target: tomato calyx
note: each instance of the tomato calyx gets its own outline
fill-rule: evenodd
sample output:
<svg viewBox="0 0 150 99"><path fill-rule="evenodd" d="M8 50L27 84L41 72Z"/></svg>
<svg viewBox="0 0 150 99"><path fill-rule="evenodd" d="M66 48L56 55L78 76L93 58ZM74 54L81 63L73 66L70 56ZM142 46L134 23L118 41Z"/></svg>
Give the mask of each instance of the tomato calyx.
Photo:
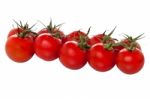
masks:
<svg viewBox="0 0 150 99"><path fill-rule="evenodd" d="M133 37L126 34L124 34L125 39L126 39L130 42L136 42L138 40L144 38L142 37L144 34L145 33L141 34L138 36L134 38Z"/></svg>
<svg viewBox="0 0 150 99"><path fill-rule="evenodd" d="M43 24L45 28L43 29L47 29L48 33L49 33L54 37L62 39L63 37L64 36L60 34L60 27L64 24L62 23L57 25L53 25L53 23L51 19L49 23L47 26L45 25L41 22L41 24Z"/></svg>
<svg viewBox="0 0 150 99"><path fill-rule="evenodd" d="M90 48L91 47L87 44L87 40L86 37L82 36L80 36L80 39L78 44L81 49L86 50Z"/></svg>
<svg viewBox="0 0 150 99"><path fill-rule="evenodd" d="M17 32L18 37L25 38L23 37L31 36L36 37L39 35L31 30L36 24L33 24L30 28L29 25L27 22L24 24L23 25L22 21L19 21L19 24L17 21L13 20L16 24L17 25L18 33ZM21 33L19 29L22 29L22 31Z"/></svg>
<svg viewBox="0 0 150 99"><path fill-rule="evenodd" d="M108 41L115 40L117 40L112 38L111 37L111 36L115 30L117 28L115 27L108 35L104 34L106 33L106 29L103 34L104 36L102 39L102 43L104 43L104 44L108 42Z"/></svg>
<svg viewBox="0 0 150 99"><path fill-rule="evenodd" d="M113 49L114 45L114 42L113 41L118 39L111 38L111 36L115 30L117 28L115 27L108 35L104 34L106 33L106 30L104 31L102 35L105 35L101 38L103 39L101 40L104 45L104 48L108 50L113 50L114 48Z"/></svg>
<svg viewBox="0 0 150 99"><path fill-rule="evenodd" d="M113 50L113 43L106 43L108 44L104 44L104 48L108 50Z"/></svg>
<svg viewBox="0 0 150 99"><path fill-rule="evenodd" d="M27 32L20 32L19 34L18 32L18 37L23 38L25 38L27 34Z"/></svg>
<svg viewBox="0 0 150 99"><path fill-rule="evenodd" d="M127 49L127 50L132 51L136 49L137 47L137 40L144 38L142 37L144 34L144 33L134 38L133 37L126 34L124 34L125 40L125 42L121 42L123 43L121 45Z"/></svg>
<svg viewBox="0 0 150 99"><path fill-rule="evenodd" d="M18 37L23 38L31 36L36 37L37 37L38 34L37 33L24 30L24 31L17 34Z"/></svg>
<svg viewBox="0 0 150 99"><path fill-rule="evenodd" d="M79 43L78 44L81 49L86 50L90 48L90 45L86 42L89 40L88 35L90 32L91 27L90 26L86 34L87 35L81 35L80 33L79 38ZM79 31L78 34L80 31L79 29Z"/></svg>
<svg viewBox="0 0 150 99"><path fill-rule="evenodd" d="M31 32L33 31L31 30L36 24L37 23L33 24L30 28L29 25L27 22L24 24L23 25L22 21L19 21L19 24L17 21L13 20L16 24L18 28L21 28L23 30ZM18 30L19 33L19 29Z"/></svg>
<svg viewBox="0 0 150 99"><path fill-rule="evenodd" d="M56 33L51 35L54 37L62 39L63 38L62 35L58 32Z"/></svg>

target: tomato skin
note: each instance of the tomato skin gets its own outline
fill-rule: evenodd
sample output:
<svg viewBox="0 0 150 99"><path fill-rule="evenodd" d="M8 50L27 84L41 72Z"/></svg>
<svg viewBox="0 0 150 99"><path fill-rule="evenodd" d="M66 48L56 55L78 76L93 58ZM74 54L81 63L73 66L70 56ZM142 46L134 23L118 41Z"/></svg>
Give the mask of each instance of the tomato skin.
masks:
<svg viewBox="0 0 150 99"><path fill-rule="evenodd" d="M73 41L66 41L68 42L64 43L60 51L60 54L59 59L62 64L66 67L70 69L75 70L82 68L87 62L87 51L85 50L83 50L79 47L77 42Z"/></svg>
<svg viewBox="0 0 150 99"><path fill-rule="evenodd" d="M13 35L17 34L24 31L23 30L22 28L14 28L10 30L7 37L9 37Z"/></svg>
<svg viewBox="0 0 150 99"><path fill-rule="evenodd" d="M36 55L40 58L46 61L51 61L57 58L58 58L59 54L59 51L62 45L62 43L60 39L54 37L50 34L49 33L45 33L40 35L35 39L35 43L34 46Z"/></svg>
<svg viewBox="0 0 150 99"><path fill-rule="evenodd" d="M8 57L12 60L16 62L19 62L20 63L28 61L33 55L34 53L34 43L32 39L28 38L21 38L16 36L18 35L14 35L12 36L11 36L7 39L5 47L5 50Z"/></svg>
<svg viewBox="0 0 150 99"><path fill-rule="evenodd" d="M98 43L94 45L89 49L88 56L88 62L91 67L97 71L104 72L109 70L113 68L115 64L115 57L114 50L109 50L105 49L103 43Z"/></svg>
<svg viewBox="0 0 150 99"><path fill-rule="evenodd" d="M79 30L78 31L74 31L69 34L65 37L64 42L71 41L75 41L79 42L80 40L80 36L86 36L88 40L90 38L83 32Z"/></svg>
<svg viewBox="0 0 150 99"><path fill-rule="evenodd" d="M144 64L144 56L142 52L137 48L135 50L131 51L128 50L124 48L124 49L121 50L118 54L116 60L116 64L119 69L123 72L127 74L134 74L140 71L142 68Z"/></svg>
<svg viewBox="0 0 150 99"><path fill-rule="evenodd" d="M98 35L94 35L93 38L92 36L88 42L89 45L91 46L97 43L101 43L103 38L105 35L103 34L96 34Z"/></svg>
<svg viewBox="0 0 150 99"><path fill-rule="evenodd" d="M44 28L42 29L37 33L39 34L48 33L48 29Z"/></svg>

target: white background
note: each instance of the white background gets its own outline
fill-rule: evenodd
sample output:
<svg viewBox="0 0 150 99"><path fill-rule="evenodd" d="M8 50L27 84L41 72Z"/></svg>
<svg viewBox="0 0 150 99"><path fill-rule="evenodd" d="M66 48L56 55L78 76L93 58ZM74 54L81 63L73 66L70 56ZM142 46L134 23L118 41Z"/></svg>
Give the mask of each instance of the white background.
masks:
<svg viewBox="0 0 150 99"><path fill-rule="evenodd" d="M0 99L141 99L145 98L146 99L150 98L150 76L149 55L150 29L150 6L148 0L34 0L23 0L25 1L17 0L5 0L0 2ZM5 53L5 44L8 33L14 23L11 19L15 19L17 21L21 20L24 22L28 21L31 25L35 23L39 20L47 25L51 17L56 24L65 23L61 28L66 34L77 29L81 29L86 32L90 25L92 27L90 35L103 32L105 29L110 30L117 26L117 28L112 37L122 38L121 34L126 33L130 35L136 36L144 32L145 38L139 41L142 47L143 52L145 56L145 64L143 69L139 73L132 75L127 75L122 73L115 67L111 70L105 73L97 72L87 65L83 68L79 70L75 71L67 69L61 65L58 59L54 61L48 62L42 60L38 58L35 54L32 59L25 63L16 63L10 60ZM40 30L43 26L39 24L33 29L36 31Z"/></svg>

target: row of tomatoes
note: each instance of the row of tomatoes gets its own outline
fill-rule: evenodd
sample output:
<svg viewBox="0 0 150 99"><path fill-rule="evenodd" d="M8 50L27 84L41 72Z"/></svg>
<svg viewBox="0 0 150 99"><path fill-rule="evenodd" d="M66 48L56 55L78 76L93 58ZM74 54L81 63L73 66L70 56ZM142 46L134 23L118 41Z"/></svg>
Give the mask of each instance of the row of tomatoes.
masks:
<svg viewBox="0 0 150 99"><path fill-rule="evenodd" d="M81 30L74 31L67 35L64 34L59 28L60 25L52 25L52 21L51 20L50 24L36 33L31 30L32 28L27 23L23 25L21 22L17 23L17 27L10 30L7 41L6 42L5 48L7 56L12 60L16 62L25 62L29 60L34 54L34 53L40 58L46 61L51 61L57 59L55 58L59 58L60 62L66 67L70 69L76 70L82 68L88 61L88 63L91 67L97 71L105 72L111 69L116 65L121 71L127 74L133 74L139 72L142 68L144 64L144 56L141 50L141 46L137 42L137 40L141 38L142 35L138 36L134 38L130 36L126 35L125 34L125 39L118 41L115 39L111 37L112 33L114 32L115 28L108 34L104 33L106 32L95 35L89 39L88 35L90 31L90 27L87 33L80 31Z"/></svg>

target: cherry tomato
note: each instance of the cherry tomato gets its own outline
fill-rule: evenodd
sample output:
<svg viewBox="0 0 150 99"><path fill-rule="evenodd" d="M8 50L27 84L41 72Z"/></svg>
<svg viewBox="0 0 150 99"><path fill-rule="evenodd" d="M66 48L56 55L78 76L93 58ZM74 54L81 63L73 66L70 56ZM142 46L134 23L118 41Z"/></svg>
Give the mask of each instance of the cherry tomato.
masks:
<svg viewBox="0 0 150 99"><path fill-rule="evenodd" d="M16 62L25 62L27 61L33 56L34 52L34 43L32 39L27 37L21 38L23 37L19 37L16 35L12 35L14 36L10 36L7 40L5 47L6 53L9 58Z"/></svg>
<svg viewBox="0 0 150 99"><path fill-rule="evenodd" d="M87 51L80 48L77 42L75 41L66 41L68 42L64 43L60 51L60 54L59 59L62 64L66 67L70 69L73 69L74 70L82 68L86 63L87 61Z"/></svg>
<svg viewBox="0 0 150 99"><path fill-rule="evenodd" d="M36 55L40 58L47 61L51 61L57 58L58 58L59 54L59 51L62 45L61 39L54 37L50 34L49 33L45 33L40 35L35 39L35 42L34 46Z"/></svg>
<svg viewBox="0 0 150 99"><path fill-rule="evenodd" d="M103 46L106 46L102 43L96 43L98 44L94 44L89 50L88 55L88 62L91 67L97 71L99 71L104 72L109 70L113 68L115 64L115 57L114 50L110 49L107 49Z"/></svg>
<svg viewBox="0 0 150 99"><path fill-rule="evenodd" d="M142 68L144 64L144 56L142 52L137 48L135 50L131 51L124 48L124 49L121 50L118 54L116 60L116 64L119 69L123 72L127 74L134 74L140 71Z"/></svg>

